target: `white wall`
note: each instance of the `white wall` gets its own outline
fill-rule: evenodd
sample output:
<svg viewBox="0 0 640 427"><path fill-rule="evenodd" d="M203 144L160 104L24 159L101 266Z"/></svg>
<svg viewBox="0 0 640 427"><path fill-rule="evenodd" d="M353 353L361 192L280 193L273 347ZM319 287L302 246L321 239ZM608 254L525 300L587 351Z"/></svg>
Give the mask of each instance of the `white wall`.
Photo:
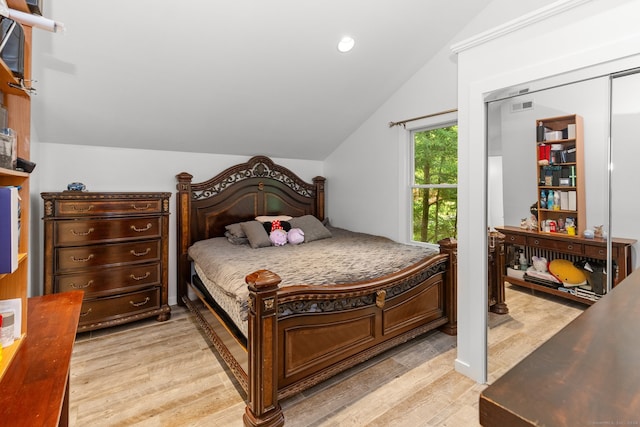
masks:
<svg viewBox="0 0 640 427"><path fill-rule="evenodd" d="M81 146L47 143L32 143L31 159L37 163L31 179L31 247L38 250L32 250L30 295L40 295L42 291L43 229L41 222L43 215L43 204L39 194L43 192L65 191L68 183L78 181L84 183L89 191L147 191L176 193L175 175L181 172L190 172L194 177L192 182L200 182L208 179L230 166L247 161L249 157L161 151ZM176 234L175 195L170 200L169 265L169 305L176 305ZM302 180L311 181L313 177L323 175L323 162L273 158L274 162L292 169Z"/></svg>
<svg viewBox="0 0 640 427"><path fill-rule="evenodd" d="M640 13L640 1L606 0L594 0L585 2L560 1L553 4L558 8L569 5L567 9L556 15L544 12L537 15L545 19L538 21L535 16L527 16L510 27L499 28L491 34L485 34L456 47L458 54L459 164L459 241L458 250L459 262L458 325L459 329L457 369L478 381L486 380L486 299L486 286L468 286L480 277L486 278L486 245L485 214L476 215L479 206L482 213L486 211L486 148L485 141L486 121L484 100L486 95L494 91L554 75L561 75L583 70L598 72L607 67L621 69L640 66L640 33L636 21Z"/></svg>

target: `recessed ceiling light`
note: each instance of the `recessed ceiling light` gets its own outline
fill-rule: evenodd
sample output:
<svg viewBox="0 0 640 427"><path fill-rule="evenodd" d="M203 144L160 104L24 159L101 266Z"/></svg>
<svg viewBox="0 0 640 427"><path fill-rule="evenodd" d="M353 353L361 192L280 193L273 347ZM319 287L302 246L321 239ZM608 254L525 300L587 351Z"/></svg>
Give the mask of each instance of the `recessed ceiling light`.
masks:
<svg viewBox="0 0 640 427"><path fill-rule="evenodd" d="M342 38L338 44L338 50L343 53L349 52L354 46L355 42L353 38L348 36L346 36Z"/></svg>

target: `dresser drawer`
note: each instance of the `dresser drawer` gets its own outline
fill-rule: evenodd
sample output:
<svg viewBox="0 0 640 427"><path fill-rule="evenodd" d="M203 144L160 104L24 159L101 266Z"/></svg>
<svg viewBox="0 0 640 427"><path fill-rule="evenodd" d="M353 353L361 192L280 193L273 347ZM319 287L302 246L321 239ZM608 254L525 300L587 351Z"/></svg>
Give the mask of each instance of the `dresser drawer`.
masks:
<svg viewBox="0 0 640 427"><path fill-rule="evenodd" d="M110 200L97 200L55 200L55 214L59 217L99 216L120 215L128 215L162 213L162 201L157 199Z"/></svg>
<svg viewBox="0 0 640 427"><path fill-rule="evenodd" d="M525 245L526 243L526 237L521 235L507 234L505 236L505 243L519 245Z"/></svg>
<svg viewBox="0 0 640 427"><path fill-rule="evenodd" d="M564 241L559 241L534 237L527 237L527 245L533 247L539 247L539 248L557 251L565 253L579 254L583 254L583 245L579 243L570 242Z"/></svg>
<svg viewBox="0 0 640 427"><path fill-rule="evenodd" d="M161 255L161 244L160 240L152 240L148 241L88 246L55 248L56 269L60 273L77 270L88 269L98 267L113 266L121 264L146 262L159 260Z"/></svg>
<svg viewBox="0 0 640 427"><path fill-rule="evenodd" d="M56 276L55 281L55 292L63 292L75 290L83 290L85 293L85 299L103 295L108 295L130 291L140 287L146 287L160 283L161 275L160 271L161 267L159 261L151 264L135 265L130 266L91 270L86 272Z"/></svg>
<svg viewBox="0 0 640 427"><path fill-rule="evenodd" d="M160 308L160 298L161 296L160 287L146 289L141 291L118 295L118 296L89 299L83 301L78 325L82 325L98 321L105 322L120 317L125 317Z"/></svg>
<svg viewBox="0 0 640 427"><path fill-rule="evenodd" d="M54 229L54 246L65 246L83 244L90 244L128 239L146 239L161 236L161 217L143 217L141 218L103 219L94 219L63 221L56 222Z"/></svg>
<svg viewBox="0 0 640 427"><path fill-rule="evenodd" d="M607 259L607 246L597 246L585 245L584 248L584 255L590 258L603 259ZM613 251L615 252L613 256L614 260L617 256L617 252L614 247Z"/></svg>

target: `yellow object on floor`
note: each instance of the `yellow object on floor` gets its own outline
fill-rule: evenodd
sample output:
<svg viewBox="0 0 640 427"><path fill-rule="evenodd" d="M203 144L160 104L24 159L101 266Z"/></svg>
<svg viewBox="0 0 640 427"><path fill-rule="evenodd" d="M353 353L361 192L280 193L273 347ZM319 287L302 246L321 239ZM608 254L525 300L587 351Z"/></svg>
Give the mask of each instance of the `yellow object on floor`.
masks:
<svg viewBox="0 0 640 427"><path fill-rule="evenodd" d="M566 286L579 286L587 283L587 278L584 272L575 266L571 261L560 259L554 259L549 264L549 272Z"/></svg>

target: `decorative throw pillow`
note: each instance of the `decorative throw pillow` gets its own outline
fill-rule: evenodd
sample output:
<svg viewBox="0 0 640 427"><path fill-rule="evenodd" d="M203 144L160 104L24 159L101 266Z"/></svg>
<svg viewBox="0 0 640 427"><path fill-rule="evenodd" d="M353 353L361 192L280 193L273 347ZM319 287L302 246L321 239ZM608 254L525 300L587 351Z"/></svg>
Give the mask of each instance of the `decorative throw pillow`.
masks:
<svg viewBox="0 0 640 427"><path fill-rule="evenodd" d="M225 228L232 236L237 237L242 237L246 238L246 235L242 229L241 224L242 223L236 223L225 226Z"/></svg>
<svg viewBox="0 0 640 427"><path fill-rule="evenodd" d="M269 235L264 228L262 223L258 221L249 221L240 224L249 241L250 246L255 249L256 248L267 247L272 245L270 240Z"/></svg>
<svg viewBox="0 0 640 427"><path fill-rule="evenodd" d="M332 237L331 233L322 223L322 222L312 215L305 215L301 217L292 218L289 222L292 228L300 228L304 233L304 241L309 242Z"/></svg>
<svg viewBox="0 0 640 427"><path fill-rule="evenodd" d="M225 231L225 236L230 243L238 245L249 244L249 241L247 237L238 237L227 231L226 233Z"/></svg>

